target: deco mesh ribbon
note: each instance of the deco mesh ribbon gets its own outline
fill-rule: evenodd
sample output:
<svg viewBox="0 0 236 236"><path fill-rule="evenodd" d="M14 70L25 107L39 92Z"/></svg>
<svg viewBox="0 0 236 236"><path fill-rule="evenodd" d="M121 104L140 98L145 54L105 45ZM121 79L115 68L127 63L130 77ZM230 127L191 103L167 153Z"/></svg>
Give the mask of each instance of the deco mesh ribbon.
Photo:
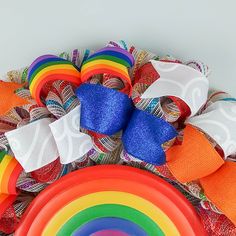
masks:
<svg viewBox="0 0 236 236"><path fill-rule="evenodd" d="M0 231L9 234L17 230L18 235L30 225L24 223L33 204L40 204L37 195L41 192L46 194L57 179L58 187L63 181L63 176L78 169L93 165L108 164L130 165L139 168L149 170L171 184L191 202L201 218L204 227L209 235L234 235L236 227L235 176L236 170L235 162L236 158L235 129L236 100L225 92L219 91L208 91L208 77L211 71L204 63L197 61L183 62L170 56L160 57L150 52L136 48L123 41L115 42L111 41L103 48L94 52L90 50L75 50L71 53L63 52L59 56L45 55L38 58L29 67L8 72L0 83L0 111ZM156 231L160 235L178 235L175 227L183 233L187 228L178 225L178 216L174 225L167 228L158 220L157 226L140 224L136 229L125 217L131 217L134 212L126 213L128 204L119 217L124 219L119 221L122 229L128 228L134 232L144 233L143 229ZM96 220L81 227L76 235L90 231L95 227L101 228L105 225L119 223L110 219L115 216L107 214L103 220ZM100 195L105 199L114 199L113 204L119 204L124 197L128 199L127 192L123 195ZM62 236L76 226L69 222L59 231ZM116 212L116 206L105 206L103 212ZM106 188L110 190L117 180L111 180ZM50 225L58 224L57 215L54 221L50 219ZM51 226L44 229L52 234ZM87 177L94 181L93 173ZM36 152L29 152L31 145ZM34 230L42 230L38 224ZM51 141L44 142L46 136ZM193 232L187 235L200 235ZM84 182L85 189L90 187ZM126 181L131 181L131 174ZM94 206L97 213L101 211ZM37 212L31 212L36 216Z"/></svg>

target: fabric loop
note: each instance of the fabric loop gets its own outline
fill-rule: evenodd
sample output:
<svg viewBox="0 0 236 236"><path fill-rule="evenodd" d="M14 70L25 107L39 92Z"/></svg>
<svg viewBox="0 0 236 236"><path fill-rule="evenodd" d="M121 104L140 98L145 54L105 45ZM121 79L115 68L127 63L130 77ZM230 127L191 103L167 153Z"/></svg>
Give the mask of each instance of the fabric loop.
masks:
<svg viewBox="0 0 236 236"><path fill-rule="evenodd" d="M130 154L135 157L148 163L156 165L163 165L166 161L165 154L162 147L163 144L177 136L177 133L174 127L162 119L143 111L136 109L133 113L127 128L124 133L122 139L125 150Z"/></svg>
<svg viewBox="0 0 236 236"><path fill-rule="evenodd" d="M166 153L168 161L167 163L169 169L176 178L182 183L193 181L206 176L214 172L224 164L224 162L221 157L214 148L205 136L199 131L191 125L187 125L184 131L184 137L182 145L176 145L171 147Z"/></svg>
<svg viewBox="0 0 236 236"><path fill-rule="evenodd" d="M56 56L50 55L45 55L38 58L33 62L29 68L28 73L28 75L29 89L32 96L37 102L40 106L44 106L41 100L41 92L44 86L50 81L61 80L70 82L75 85L79 86L81 82L80 77L80 72L79 72L77 67L71 62Z"/></svg>
<svg viewBox="0 0 236 236"><path fill-rule="evenodd" d="M200 182L203 188L206 195L236 226L236 202L235 198L236 194L236 163L234 162L230 162L226 161L224 165L218 170L212 174L206 177L200 179Z"/></svg>
<svg viewBox="0 0 236 236"><path fill-rule="evenodd" d="M95 75L106 73L116 76L123 80L125 87L124 91L129 91L129 95L131 95L132 91L131 79L128 72L128 68L132 67L134 63L134 59L132 55L124 49L116 47L106 47L104 48L99 50L90 56L88 58L83 64L81 70L81 78L82 82L85 82L90 78Z"/></svg>
<svg viewBox="0 0 236 236"><path fill-rule="evenodd" d="M120 92L99 85L89 84L83 84L76 90L76 94L81 103L81 127L82 127L95 132L108 135L112 135L125 128L128 122L133 110L132 100L126 95Z"/></svg>

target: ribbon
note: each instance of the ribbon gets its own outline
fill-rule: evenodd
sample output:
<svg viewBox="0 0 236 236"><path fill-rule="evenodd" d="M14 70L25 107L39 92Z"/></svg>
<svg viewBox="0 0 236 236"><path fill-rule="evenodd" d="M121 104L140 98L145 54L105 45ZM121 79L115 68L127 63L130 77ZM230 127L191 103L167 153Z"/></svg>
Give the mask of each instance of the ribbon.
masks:
<svg viewBox="0 0 236 236"><path fill-rule="evenodd" d="M161 61L157 61L151 60L152 65L156 70L161 77L153 83L144 93L140 98L155 98L165 96L174 96L183 100L189 107L191 111L191 116L195 115L202 105L206 102L207 98L209 83L206 77L200 72L188 66L178 63L167 62Z"/></svg>
<svg viewBox="0 0 236 236"><path fill-rule="evenodd" d="M194 127L188 124L184 130L183 145L177 145L170 148L166 153L168 161L167 164L169 169L178 181L182 183L197 180L199 180L204 190L205 195L236 225L236 203L235 199L236 191L236 162L225 162L211 144L204 134L199 131Z"/></svg>
<svg viewBox="0 0 236 236"><path fill-rule="evenodd" d="M55 122L51 123L52 119L45 118L11 131L5 133L11 148L15 156L26 172L31 172L39 169L55 161L60 154L60 161L62 164L66 164L70 163L86 154L93 146L90 136L80 132L80 106L79 106Z"/></svg>
<svg viewBox="0 0 236 236"><path fill-rule="evenodd" d="M128 122L133 110L132 100L125 94L99 85L87 84L83 84L76 90L76 94L81 103L81 127L82 127L95 132L108 135L112 135L125 128Z"/></svg>
<svg viewBox="0 0 236 236"><path fill-rule="evenodd" d="M123 49L118 47L106 47L99 50L93 54L89 56L87 60L83 63L81 70L81 80L82 82L86 82L89 78L95 75L97 75L105 73L113 75L113 76L121 78L124 82L125 88L120 91L125 93L128 92L130 96L132 92L131 87L132 89L131 80L128 72L128 68L132 67L134 63L134 61L133 57L130 53Z"/></svg>
<svg viewBox="0 0 236 236"><path fill-rule="evenodd" d="M45 55L38 58L33 62L29 68L28 73L28 77L29 87L32 97L36 100L39 105L43 106L43 104L40 98L42 94L41 93L44 86L50 81L61 80L65 81L70 82L78 86L81 82L80 81L80 73L77 68L73 65L73 63L64 59L51 55Z"/></svg>
<svg viewBox="0 0 236 236"><path fill-rule="evenodd" d="M43 119L39 120L19 128L5 133L8 140L10 146L16 158L26 172L30 172L40 168L56 160L59 155L57 151L57 147L50 129L49 126L52 120L48 118Z"/></svg>
<svg viewBox="0 0 236 236"><path fill-rule="evenodd" d="M17 194L16 185L18 178L23 169L16 159L13 157L9 155L4 151L1 151L0 154L0 193L9 194Z"/></svg>
<svg viewBox="0 0 236 236"><path fill-rule="evenodd" d="M176 145L171 147L166 153L168 161L168 166L170 170L179 181L183 183L192 181L206 176L214 172L221 167L224 163L221 157L213 147L206 137L194 127L188 124L184 130L183 142L182 145Z"/></svg>
<svg viewBox="0 0 236 236"><path fill-rule="evenodd" d="M166 160L162 145L166 142L172 139L178 135L174 127L162 119L154 116L146 112L136 109L133 114L127 127L123 135L122 139L125 150L130 154L135 157L148 163L156 165L160 165L164 164Z"/></svg>
<svg viewBox="0 0 236 236"><path fill-rule="evenodd" d="M0 81L0 116L4 115L8 112L13 108L16 107L20 107L29 103L26 99L20 97L16 94L15 93L16 90L24 86L23 85L11 82L6 82Z"/></svg>
<svg viewBox="0 0 236 236"><path fill-rule="evenodd" d="M236 153L236 131L235 133L236 127L236 103L234 103L223 101L217 101L209 106L204 110L202 114L198 116L192 117L185 122L188 123L200 129L205 133L209 135L222 149L224 153L225 158L235 153Z"/></svg>
<svg viewBox="0 0 236 236"><path fill-rule="evenodd" d="M80 132L80 120L81 106L78 106L71 111L67 114L58 120L50 124L49 125L55 140L60 157L61 164L67 164L72 162L80 158L86 154L93 146L92 140L90 136L86 134Z"/></svg>

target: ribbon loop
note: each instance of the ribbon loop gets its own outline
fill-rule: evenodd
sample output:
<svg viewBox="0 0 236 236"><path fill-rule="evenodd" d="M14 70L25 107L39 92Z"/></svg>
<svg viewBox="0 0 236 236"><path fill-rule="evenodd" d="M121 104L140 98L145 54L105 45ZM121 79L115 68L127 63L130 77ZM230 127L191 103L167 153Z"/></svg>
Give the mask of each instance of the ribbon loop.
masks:
<svg viewBox="0 0 236 236"><path fill-rule="evenodd" d="M188 66L178 63L151 60L152 65L156 70L161 77L153 83L144 93L141 98L153 98L165 96L174 96L183 100L189 107L191 111L191 116L195 115L205 102L206 102L208 93L209 83L206 77L200 72Z"/></svg>
<svg viewBox="0 0 236 236"><path fill-rule="evenodd" d="M95 132L108 135L112 135L125 128L133 111L133 107L131 99L126 95L117 91L99 85L89 84L83 84L76 90L76 94L81 103L81 127L82 127Z"/></svg>
<svg viewBox="0 0 236 236"><path fill-rule="evenodd" d="M185 122L201 129L205 133L209 135L221 147L224 152L225 159L228 156L236 153L236 131L235 133L236 127L236 103L234 103L223 101L219 101L210 105L201 115L190 118Z"/></svg>
<svg viewBox="0 0 236 236"><path fill-rule="evenodd" d="M33 62L29 68L28 73L28 77L29 87L32 97L36 100L39 105L43 106L43 104L41 100L41 93L44 86L45 85L50 81L61 80L73 83L73 84L78 85L81 83L80 78L80 73L76 67L73 63L64 59L51 55L46 55L39 57Z"/></svg>
<svg viewBox="0 0 236 236"><path fill-rule="evenodd" d="M200 178L200 182L204 190L205 195L232 221L236 226L236 163L234 162L230 162L226 161L224 165L218 170L212 174L208 176L201 179Z"/></svg>
<svg viewBox="0 0 236 236"><path fill-rule="evenodd" d="M90 136L81 132L80 131L80 120L81 106L78 106L64 116L50 124L49 125L56 143L60 156L60 160L62 164L66 164L70 163L83 156L92 148L93 144Z"/></svg>
<svg viewBox="0 0 236 236"><path fill-rule="evenodd" d="M163 165L166 161L165 154L161 145L177 136L177 133L174 127L162 119L143 111L136 109L133 114L127 127L123 135L122 139L125 150L130 154L135 157L145 162L150 163L156 165Z"/></svg>
<svg viewBox="0 0 236 236"><path fill-rule="evenodd" d="M30 172L38 169L56 160L59 155L57 151L57 147L50 129L49 124L51 123L51 119L47 118L42 119L19 128L5 133L8 140L10 146L17 160L21 165L24 168L25 172Z"/></svg>
<svg viewBox="0 0 236 236"><path fill-rule="evenodd" d="M203 134L195 128L188 124L184 130L184 137L182 145L177 145L170 148L166 153L168 161L167 163L169 169L176 178L182 183L193 181L206 176L214 172L221 167L224 163L221 157Z"/></svg>
<svg viewBox="0 0 236 236"><path fill-rule="evenodd" d="M124 83L125 86L124 91L128 90L129 91L129 95L131 95L132 89L131 80L128 72L128 68L133 66L134 63L134 59L132 55L127 51L121 48L117 47L106 47L104 48L99 50L90 56L88 58L83 64L81 70L81 78L82 82L86 82L89 78L95 75L106 73L116 76L122 79Z"/></svg>

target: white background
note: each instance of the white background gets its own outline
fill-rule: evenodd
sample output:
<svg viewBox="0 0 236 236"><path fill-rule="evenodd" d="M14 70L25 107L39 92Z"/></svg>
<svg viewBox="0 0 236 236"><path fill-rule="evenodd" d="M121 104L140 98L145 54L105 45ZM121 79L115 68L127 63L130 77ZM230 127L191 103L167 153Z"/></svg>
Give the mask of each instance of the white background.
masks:
<svg viewBox="0 0 236 236"><path fill-rule="evenodd" d="M236 97L236 12L236 0L230 0L116 0L24 0L0 0L0 75L11 69L22 67L31 63L34 58L45 53L57 53L73 49L86 47L95 49L101 47L110 40L124 39L140 48L146 48L160 55L170 54L184 60L191 59L199 59L207 63L212 71L210 79L211 87L227 91Z"/></svg>

